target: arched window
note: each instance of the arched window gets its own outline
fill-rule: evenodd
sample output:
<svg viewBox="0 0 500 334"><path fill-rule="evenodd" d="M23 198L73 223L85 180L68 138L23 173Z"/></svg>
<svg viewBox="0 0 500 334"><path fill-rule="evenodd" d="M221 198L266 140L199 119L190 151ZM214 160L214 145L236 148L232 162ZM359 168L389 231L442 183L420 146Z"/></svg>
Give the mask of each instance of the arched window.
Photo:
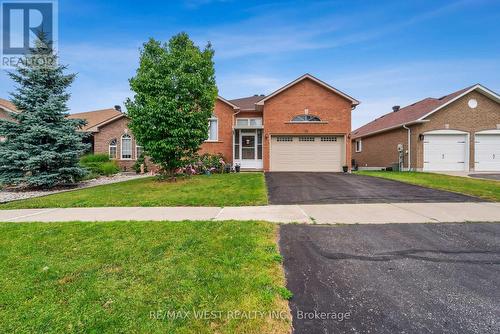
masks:
<svg viewBox="0 0 500 334"><path fill-rule="evenodd" d="M121 138L121 159L124 160L128 160L132 159L132 139L130 135L126 134L124 134Z"/></svg>
<svg viewBox="0 0 500 334"><path fill-rule="evenodd" d="M319 117L311 115L309 115L303 114L305 115L301 115L295 116L292 120L292 122L321 122L321 120Z"/></svg>
<svg viewBox="0 0 500 334"><path fill-rule="evenodd" d="M117 139L115 138L109 142L109 158L112 159L116 159L117 151Z"/></svg>

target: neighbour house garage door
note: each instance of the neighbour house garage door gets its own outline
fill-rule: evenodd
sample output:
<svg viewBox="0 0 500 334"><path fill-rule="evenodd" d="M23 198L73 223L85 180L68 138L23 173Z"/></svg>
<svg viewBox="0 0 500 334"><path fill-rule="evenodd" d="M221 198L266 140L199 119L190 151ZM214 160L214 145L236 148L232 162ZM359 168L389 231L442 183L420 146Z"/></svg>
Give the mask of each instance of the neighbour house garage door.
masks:
<svg viewBox="0 0 500 334"><path fill-rule="evenodd" d="M303 135L301 136L271 136L271 142L270 165L270 171L305 171L340 172L344 163L344 141L343 136L326 135L324 136L313 136Z"/></svg>
<svg viewBox="0 0 500 334"><path fill-rule="evenodd" d="M457 134L425 134L424 139L424 158L423 171L468 171L467 146L467 134Z"/></svg>
<svg viewBox="0 0 500 334"><path fill-rule="evenodd" d="M475 171L500 171L500 133L493 133L489 134L476 134L475 139Z"/></svg>

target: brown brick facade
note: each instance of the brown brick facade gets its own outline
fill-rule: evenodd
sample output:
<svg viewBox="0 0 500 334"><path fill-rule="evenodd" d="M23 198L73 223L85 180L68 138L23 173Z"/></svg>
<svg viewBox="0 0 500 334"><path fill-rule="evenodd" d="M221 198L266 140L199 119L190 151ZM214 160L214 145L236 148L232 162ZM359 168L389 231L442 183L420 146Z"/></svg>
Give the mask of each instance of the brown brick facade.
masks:
<svg viewBox="0 0 500 334"><path fill-rule="evenodd" d="M109 154L109 145L112 139L117 139L117 155L116 160L122 170L131 171L136 159L136 144L135 139L132 133L128 128L128 124L129 120L125 116L101 127L97 133L94 133L94 153L99 154ZM129 134L132 138L132 160L121 160L121 137L125 134Z"/></svg>
<svg viewBox="0 0 500 334"><path fill-rule="evenodd" d="M361 152L356 152L356 140L352 139L352 157L359 168L366 167L388 167L392 164L398 162L399 158L399 154L397 150L397 144L404 144L404 153L407 149L407 130L400 128L391 131L362 138L362 148ZM404 157L404 164L407 168L407 156L405 153Z"/></svg>
<svg viewBox="0 0 500 334"><path fill-rule="evenodd" d="M476 132L484 130L493 130L500 126L500 104L480 93L476 91L472 91L455 101L425 118L428 122L411 126L411 169L423 170L423 142L420 138L420 135L430 131L447 129L463 131L469 133L469 169L474 170L474 136ZM393 130L362 138L362 143L363 147L362 152L358 153L354 152L355 148L355 142L354 139L352 145L353 151L353 157L360 167L387 167L393 162L397 162L397 144L402 142L407 150L407 132L404 128L400 128ZM468 106L469 99L476 99L479 104L474 110ZM407 167L406 155L405 157L405 167Z"/></svg>
<svg viewBox="0 0 500 334"><path fill-rule="evenodd" d="M263 114L264 120L264 170L269 171L270 143L271 135L282 134L333 134L345 136L346 141L346 161L350 162L351 145L348 136L351 129L351 122L352 102L318 84L310 79L305 79L290 87L279 94L265 101ZM310 115L318 116L323 122L318 124L293 124L289 122L295 116L305 114L305 108Z"/></svg>
<svg viewBox="0 0 500 334"><path fill-rule="evenodd" d="M484 130L490 130L497 129L497 125L500 124L500 104L487 97L480 93L473 91L447 106L426 118L429 122L417 125L412 128L412 153L414 156L411 164L419 170L423 169L423 141L419 140L419 135L429 131L447 129L464 131L469 133L469 164L470 170L474 170L474 136L476 132ZM476 99L479 104L474 110L468 106L469 99Z"/></svg>

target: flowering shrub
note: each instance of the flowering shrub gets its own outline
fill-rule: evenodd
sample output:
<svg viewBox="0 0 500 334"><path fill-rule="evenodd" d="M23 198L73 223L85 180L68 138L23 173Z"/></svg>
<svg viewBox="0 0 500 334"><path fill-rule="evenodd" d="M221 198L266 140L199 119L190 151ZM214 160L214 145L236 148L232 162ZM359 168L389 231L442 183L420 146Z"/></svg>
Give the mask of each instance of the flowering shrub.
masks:
<svg viewBox="0 0 500 334"><path fill-rule="evenodd" d="M206 153L201 155L197 155L192 158L187 166L177 171L180 175L182 173L189 175L199 174L218 173L223 173L226 163L222 154L214 154Z"/></svg>

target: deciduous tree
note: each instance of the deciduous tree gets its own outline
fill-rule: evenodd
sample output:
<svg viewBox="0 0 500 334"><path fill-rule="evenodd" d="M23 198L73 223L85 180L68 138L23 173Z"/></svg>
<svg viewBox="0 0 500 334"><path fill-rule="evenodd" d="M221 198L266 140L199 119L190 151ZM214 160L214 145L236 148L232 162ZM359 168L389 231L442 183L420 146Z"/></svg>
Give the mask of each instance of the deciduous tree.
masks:
<svg viewBox="0 0 500 334"><path fill-rule="evenodd" d="M200 146L208 136L208 121L211 116L217 96L213 58L214 52L209 43L203 50L196 46L185 32L174 36L165 44L153 39L145 43L140 55L140 64L135 76L130 79L130 87L135 94L132 100L127 100L126 105L130 121L129 126L137 140L154 163L160 165L163 171L172 176L177 168L181 167L189 157L198 151Z"/></svg>

